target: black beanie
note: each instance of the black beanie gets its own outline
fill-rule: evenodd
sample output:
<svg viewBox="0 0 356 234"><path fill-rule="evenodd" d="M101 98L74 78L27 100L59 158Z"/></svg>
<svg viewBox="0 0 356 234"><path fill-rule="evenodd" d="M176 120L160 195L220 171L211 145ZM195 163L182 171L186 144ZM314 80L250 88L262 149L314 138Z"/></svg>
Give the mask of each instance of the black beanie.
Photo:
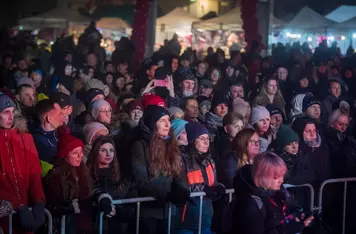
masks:
<svg viewBox="0 0 356 234"><path fill-rule="evenodd" d="M164 116L166 115L170 116L169 115L168 111L164 108L160 106L153 105L149 105L144 109L143 120L144 124L152 131L156 130L155 129L156 124L159 119Z"/></svg>
<svg viewBox="0 0 356 234"><path fill-rule="evenodd" d="M304 112L311 106L315 104L318 104L320 107L321 105L320 103L314 95L310 94L306 94L304 98L303 97L302 107L302 111Z"/></svg>
<svg viewBox="0 0 356 234"><path fill-rule="evenodd" d="M213 110L220 104L225 104L229 106L230 106L231 102L230 101L226 95L227 94L221 93L216 93L213 98L212 101L211 106L211 110Z"/></svg>
<svg viewBox="0 0 356 234"><path fill-rule="evenodd" d="M297 133L300 139L304 139L303 134L305 128L307 124L314 124L318 132L318 125L316 121L315 120L308 117L300 117L295 120L292 125L292 129Z"/></svg>
<svg viewBox="0 0 356 234"><path fill-rule="evenodd" d="M78 98L84 103L87 109L90 105L92 101L95 97L96 96L102 94L104 96L105 96L103 90L95 88L92 88L84 92L78 94Z"/></svg>

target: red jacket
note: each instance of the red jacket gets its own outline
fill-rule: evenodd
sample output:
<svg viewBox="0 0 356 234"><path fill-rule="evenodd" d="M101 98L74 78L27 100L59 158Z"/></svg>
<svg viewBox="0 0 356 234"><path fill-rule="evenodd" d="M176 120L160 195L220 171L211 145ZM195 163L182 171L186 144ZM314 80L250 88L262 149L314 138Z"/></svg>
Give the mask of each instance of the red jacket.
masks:
<svg viewBox="0 0 356 234"><path fill-rule="evenodd" d="M45 198L42 186L41 175L41 168L38 155L32 136L26 132L20 132L17 127L9 130L0 129L0 140L1 144L0 151L0 200L6 200L12 203L14 210L16 210L21 204L30 206L35 203L41 202L45 203ZM0 223L5 223L7 219L3 219ZM15 231L17 226L15 223L14 225ZM6 229L7 225L3 227Z"/></svg>

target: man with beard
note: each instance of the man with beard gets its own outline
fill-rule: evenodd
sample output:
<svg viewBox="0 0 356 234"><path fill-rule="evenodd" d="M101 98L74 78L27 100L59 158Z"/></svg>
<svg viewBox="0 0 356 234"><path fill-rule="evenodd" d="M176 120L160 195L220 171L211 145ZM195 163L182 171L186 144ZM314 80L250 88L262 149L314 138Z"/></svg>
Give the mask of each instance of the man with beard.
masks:
<svg viewBox="0 0 356 234"><path fill-rule="evenodd" d="M196 79L194 75L190 73L186 73L188 74L183 75L181 79L181 81L179 85L179 89L177 93L176 92L175 97L179 99L179 104L184 103L184 99L186 98L193 97L194 95L194 91L193 91L196 84Z"/></svg>

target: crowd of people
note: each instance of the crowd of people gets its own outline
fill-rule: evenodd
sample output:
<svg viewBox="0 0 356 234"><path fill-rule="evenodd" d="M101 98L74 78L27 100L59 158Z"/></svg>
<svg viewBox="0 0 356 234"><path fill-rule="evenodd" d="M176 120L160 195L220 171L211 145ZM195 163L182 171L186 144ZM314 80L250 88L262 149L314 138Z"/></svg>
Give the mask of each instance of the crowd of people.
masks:
<svg viewBox="0 0 356 234"><path fill-rule="evenodd" d="M205 192L202 210L201 233L282 234L309 233L339 233L343 191L337 186L327 193L321 221L317 223L310 209L307 192L300 190L287 191L282 184L311 184L317 192L323 181L331 178L354 177L356 173L356 134L354 126L356 87L356 56L351 52L343 56L334 43L330 48L324 40L313 53L306 45L273 45L272 56L261 58L259 43L253 42L250 50L242 54L238 50L226 55L223 50L209 48L206 56L189 48L180 54L178 41L174 38L144 62L138 71L132 70L132 57L134 49L129 39L123 37L116 45L116 49L109 61L100 45L100 34L92 24L82 36L77 46L70 38L59 37L49 53L44 44L39 47L29 41L24 42L12 37L1 48L0 143L0 226L7 234L9 229L8 214L16 212L13 223L14 233L46 233L45 207L54 217L54 230L59 232L61 216L66 215L66 234L78 233L85 234L98 232L98 213L104 213L104 233L135 233L135 204L113 205L112 200L140 197L154 197L156 201L142 204L140 215L140 233L150 234L167 233L168 203L172 204L172 234L196 234L199 227L199 197L189 197L194 192ZM354 203L349 201L346 220L352 220ZM233 202L228 203L226 189L235 189ZM347 221L347 233L353 233L356 224ZM349 193L356 193L351 185Z"/></svg>

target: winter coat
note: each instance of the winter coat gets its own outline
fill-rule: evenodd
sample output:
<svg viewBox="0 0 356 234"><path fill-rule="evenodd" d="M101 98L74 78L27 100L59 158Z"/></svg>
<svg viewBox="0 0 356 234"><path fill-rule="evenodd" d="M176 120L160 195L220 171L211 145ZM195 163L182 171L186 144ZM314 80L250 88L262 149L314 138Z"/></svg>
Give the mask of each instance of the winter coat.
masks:
<svg viewBox="0 0 356 234"><path fill-rule="evenodd" d="M291 234L300 233L304 227L303 222L295 222L294 218L290 218L289 214L293 214L298 217L299 215L299 207L297 206L295 201L287 191L282 188L280 191L271 191L256 187L253 181L252 174L252 167L248 165L240 169L234 183L235 193L235 198L233 202L232 221L231 219L232 229L229 233L250 234Z"/></svg>
<svg viewBox="0 0 356 234"><path fill-rule="evenodd" d="M342 174L341 172L340 177L356 177L356 139L353 137L348 137L345 141L341 148L341 149L338 155L339 155L340 168L342 169Z"/></svg>
<svg viewBox="0 0 356 234"><path fill-rule="evenodd" d="M235 152L233 151L229 151L229 152L223 155L217 163L217 173L218 181L223 184L224 184L227 189L229 189L233 188L233 182L235 177L236 177L238 170L238 162L235 156Z"/></svg>
<svg viewBox="0 0 356 234"><path fill-rule="evenodd" d="M198 154L193 148L188 149L188 153L183 156L183 161L187 176L187 183L188 183L190 192L203 192L204 186L214 186L217 182L215 164L212 158L210 153ZM198 230L199 226L199 203L200 197L190 198L190 199L184 207L178 207L176 217L175 228L193 230ZM211 198L205 196L203 201L202 212L201 229L210 228L213 214L213 209L212 202Z"/></svg>
<svg viewBox="0 0 356 234"><path fill-rule="evenodd" d="M41 181L41 169L40 162L38 158L38 154L32 137L27 131L26 121L23 119L14 119L15 125L12 129L0 129L0 141L2 145L0 148L0 183L1 187L0 192L0 200L6 200L10 202L15 210L21 205L26 205L30 206L37 203L45 203L45 198ZM4 218L0 220L0 226L4 228L4 232L8 234L8 218ZM16 231L19 226L15 221L14 227L16 233L24 233Z"/></svg>
<svg viewBox="0 0 356 234"><path fill-rule="evenodd" d="M76 184L68 183L68 187L63 187L64 181L66 179L62 172L60 167L55 166L52 170L48 172L44 179L43 186L46 195L47 201L47 207L51 213L54 218L60 218L64 215L67 215L68 218L66 222L66 233L70 234L79 233L92 233L92 225L87 225L92 223L92 207L93 203L92 198L89 194L89 186L84 178L78 177ZM80 213L75 215L72 201L78 198L78 202L80 211ZM75 194L74 186L79 186L79 190L78 194ZM78 170L75 167L74 170ZM71 222L69 220L75 220Z"/></svg>
<svg viewBox="0 0 356 234"><path fill-rule="evenodd" d="M273 100L273 102L271 102L269 98L265 92L261 91L255 99L253 103L258 105L265 106L269 104L274 104L278 109L282 111L282 113L285 113L286 102L285 102L280 91L278 91Z"/></svg>
<svg viewBox="0 0 356 234"><path fill-rule="evenodd" d="M330 115L332 114L333 108L332 108L334 104L338 102L340 99L335 97L331 95L328 95L322 102L322 113L321 118L323 122L327 123Z"/></svg>
<svg viewBox="0 0 356 234"><path fill-rule="evenodd" d="M226 149L231 143L229 138L223 127L219 127L217 131L215 136L214 141L212 145L212 152L213 158L216 163L219 161L220 157L222 157L226 150Z"/></svg>
<svg viewBox="0 0 356 234"><path fill-rule="evenodd" d="M165 201L172 201L173 204L180 197L184 197L189 191L187 183L186 174L182 171L178 177L159 175L155 177L150 176L148 160L149 160L149 152L150 142L153 134L144 123L140 120L138 132L138 138L132 145L130 149L131 170L131 174L136 191L137 189L138 196L145 197L155 197L158 201L142 204L141 213L141 217L148 218L164 219L167 217L168 205Z"/></svg>

